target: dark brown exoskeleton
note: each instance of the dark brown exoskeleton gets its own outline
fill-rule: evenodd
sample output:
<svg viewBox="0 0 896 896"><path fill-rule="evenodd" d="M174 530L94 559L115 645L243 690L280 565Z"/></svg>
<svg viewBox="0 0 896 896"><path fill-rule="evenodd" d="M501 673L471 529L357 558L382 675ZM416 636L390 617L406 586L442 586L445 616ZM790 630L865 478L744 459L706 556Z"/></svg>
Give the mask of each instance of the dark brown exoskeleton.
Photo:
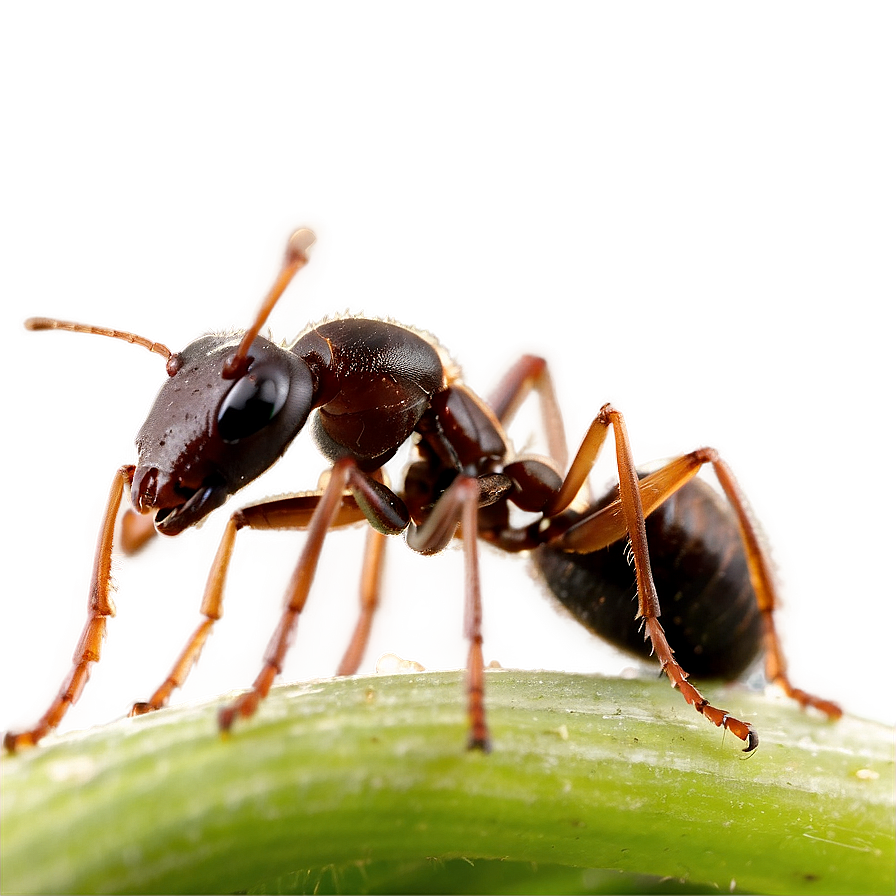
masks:
<svg viewBox="0 0 896 896"><path fill-rule="evenodd" d="M126 490L137 513L152 516L153 530L172 536L197 523L276 462L311 416L315 440L333 466L319 491L254 504L233 512L226 526L201 600L201 620L163 683L146 702L134 704L133 715L161 708L184 681L222 611L224 584L239 529L305 529L308 535L288 587L283 610L252 688L220 712L221 729L229 730L237 716L250 717L278 675L309 592L327 531L366 520L369 526L362 577L360 617L337 674L352 674L360 663L377 603L385 537L402 532L413 551L435 553L459 536L465 557L465 633L469 643L467 670L471 748L487 749L478 557L480 538L510 552L531 551L550 588L583 624L620 645L636 649L645 641L671 682L698 712L755 748L759 739L750 725L709 704L689 681L683 665L726 678L738 674L764 644L769 677L798 701L837 717L838 707L790 686L772 619L776 599L767 559L733 475L713 449L695 450L638 479L622 414L608 404L598 412L568 470L562 423L546 363L526 355L511 369L488 404L467 389L440 347L427 336L390 322L343 316L312 327L289 346L279 346L258 335L276 301L305 261L314 235L302 229L291 236L282 270L250 328L240 336L203 336L178 353L130 333L41 318L28 320L29 329L62 329L111 336L138 343L166 358L168 378L137 437L138 463L121 467L114 478L99 538L85 624L71 670L47 712L30 731L6 734L5 745L11 750L34 744L56 727L87 681L90 665L98 660L107 618L114 614L109 579L116 519ZM514 456L503 431L521 402L534 391L541 403L551 458ZM613 429L619 478L618 492L585 509L574 508L609 429ZM659 579L677 608L671 616L679 658L674 656L662 624L647 542L655 559L672 551L674 558L656 569L693 566L689 579ZM411 438L418 452L397 491L387 486L382 467ZM630 582L613 585L620 544L630 549L637 589L637 615L643 631L633 621ZM712 465L728 501L725 507L692 478L706 462ZM150 529L126 513L122 541L133 549ZM513 508L535 514L535 522L517 523Z"/></svg>

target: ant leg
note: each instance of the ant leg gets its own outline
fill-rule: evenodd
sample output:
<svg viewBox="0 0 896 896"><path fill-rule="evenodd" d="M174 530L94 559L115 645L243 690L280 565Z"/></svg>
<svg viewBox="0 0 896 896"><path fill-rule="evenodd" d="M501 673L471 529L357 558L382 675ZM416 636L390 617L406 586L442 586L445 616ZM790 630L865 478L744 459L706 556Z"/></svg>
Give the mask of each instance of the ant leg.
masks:
<svg viewBox="0 0 896 896"><path fill-rule="evenodd" d="M233 513L228 522L210 570L200 609L204 617L179 655L166 679L147 701L135 703L130 712L131 716L141 715L161 708L167 704L173 691L183 686L190 671L197 661L214 625L222 617L224 589L237 532L244 528L263 531L280 530L307 530L323 493L313 492L306 494L266 501L247 506ZM365 516L353 497L344 494L330 528L337 528L365 521Z"/></svg>
<svg viewBox="0 0 896 896"><path fill-rule="evenodd" d="M660 469L638 481L638 489L645 518L694 476L704 464L710 464L737 518L751 579L763 623L767 657L766 664L768 678L803 706L813 706L834 719L843 713L836 704L793 687L786 673L786 665L774 622L774 614L778 601L770 564L745 498L730 468L714 448L701 448L670 462ZM627 531L622 497L553 537L549 525L546 538L556 547L581 553L589 553L603 548L625 536Z"/></svg>
<svg viewBox="0 0 896 896"><path fill-rule="evenodd" d="M107 617L114 616L115 610L110 594L111 588L110 581L112 546L116 520L125 490L131 484L135 467L130 465L119 468L116 474L109 495L99 535L91 581L87 621L74 653L73 665L58 694L46 712L32 729L19 733L8 732L4 738L4 746L11 752L36 744L59 724L70 706L77 701L89 677L91 664L99 661Z"/></svg>
<svg viewBox="0 0 896 896"><path fill-rule="evenodd" d="M752 582L763 622L766 650L766 673L769 680L781 687L786 694L803 706L812 706L832 718L839 718L842 714L841 708L835 703L813 695L793 686L788 677L782 647L774 622L774 611L779 603L769 562L745 497L730 468L714 449L704 448L699 452L705 461L711 464L718 480L736 514L747 557Z"/></svg>
<svg viewBox="0 0 896 896"><path fill-rule="evenodd" d="M490 737L485 715L484 696L484 674L481 597L477 543L479 506L483 496L489 494L476 478L461 475L457 477L439 499L426 520L419 527L412 523L408 528L406 538L409 547L421 553L434 553L442 549L453 537L459 522L464 553L465 579L464 633L469 642L467 669L468 713L470 724L469 749L490 750Z"/></svg>
<svg viewBox="0 0 896 896"><path fill-rule="evenodd" d="M225 579L232 555L236 534L246 524L243 512L238 510L229 519L217 551L206 586L200 609L201 614L205 617L191 636L165 680L147 701L135 703L129 713L132 717L158 710L167 704L174 690L182 687L191 669L195 665L216 621L221 618L223 610L223 595Z"/></svg>
<svg viewBox="0 0 896 896"><path fill-rule="evenodd" d="M590 526L598 531L601 540L609 534L615 535L606 544L628 535L635 568L638 602L637 618L644 620L645 631L662 669L672 684L697 711L718 727L723 727L746 742L745 753L758 747L758 737L750 725L733 717L727 712L711 705L688 680L688 674L676 661L659 619L660 605L651 571L645 524L645 510L623 415L608 403L602 408L590 427L563 483L560 490L545 511L545 515L557 514L570 503L584 483L611 426L614 433L620 495L615 513L604 513L600 522L595 522L599 514L589 519ZM650 493L656 491L656 479L647 490L649 511L662 502ZM564 535L550 542L562 548L572 549ZM695 474L699 464L684 480ZM585 552L596 550L589 544Z"/></svg>
<svg viewBox="0 0 896 896"><path fill-rule="evenodd" d="M122 516L120 528L119 545L123 552L129 556L135 554L151 540L156 534L152 516L148 514L143 515L128 507Z"/></svg>
<svg viewBox="0 0 896 896"><path fill-rule="evenodd" d="M374 495L374 502L364 501L364 516L371 524L366 536L360 586L360 611L351 639L336 671L336 676L346 676L354 674L358 669L368 643L374 615L378 607L386 540L386 534L396 534L404 529L406 522L404 516L399 520L392 520L385 525L376 516L383 511L377 502L384 499L388 502L396 497L385 486L381 470L370 473L370 480L384 487ZM338 518L333 528L344 524Z"/></svg>
<svg viewBox="0 0 896 896"><path fill-rule="evenodd" d="M617 498L598 511L591 513L571 525L561 517L549 521L543 533L542 540L561 550L578 553L593 553L614 543L628 534L621 498ZM700 451L696 451L668 462L665 466L638 480L637 485L644 517L648 516L677 491L695 476L703 463ZM565 509L565 503L559 509L552 512L557 513Z"/></svg>
<svg viewBox="0 0 896 896"><path fill-rule="evenodd" d="M503 427L507 427L521 404L532 390L536 391L540 402L543 424L548 443L549 454L562 470L566 468L568 452L560 408L545 358L525 354L505 375L490 397L488 403Z"/></svg>
<svg viewBox="0 0 896 896"><path fill-rule="evenodd" d="M318 497L307 526L308 533L302 552L287 589L287 599L279 622L266 649L261 670L251 689L219 712L219 725L222 731L229 731L238 715L244 718L251 717L279 674L310 590L327 532L337 524L346 501L344 493L347 486L352 492L358 513L383 534L395 534L408 526L408 516L402 502L384 485L359 470L356 462L349 456L335 462L323 491Z"/></svg>
<svg viewBox="0 0 896 896"><path fill-rule="evenodd" d="M382 533L371 527L367 531L360 589L360 613L350 642L336 671L337 676L354 675L359 666L368 643L374 614L379 604L379 594L386 538Z"/></svg>

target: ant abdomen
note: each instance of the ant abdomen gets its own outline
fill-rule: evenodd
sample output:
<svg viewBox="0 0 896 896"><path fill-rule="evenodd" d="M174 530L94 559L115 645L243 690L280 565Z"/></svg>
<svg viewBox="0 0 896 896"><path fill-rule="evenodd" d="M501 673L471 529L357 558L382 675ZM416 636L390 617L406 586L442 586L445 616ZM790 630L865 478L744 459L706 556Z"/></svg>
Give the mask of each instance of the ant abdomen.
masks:
<svg viewBox="0 0 896 896"><path fill-rule="evenodd" d="M736 520L723 499L707 483L694 478L654 511L646 520L651 566L658 593L663 596L661 622L678 662L695 677L735 679L754 661L762 645L762 624ZM648 659L651 647L635 617L638 608L634 571L629 559L626 540L620 540L604 549L587 554L568 553L543 545L534 552L534 561L554 596L580 623L616 647ZM586 512L590 514L619 496L615 489Z"/></svg>

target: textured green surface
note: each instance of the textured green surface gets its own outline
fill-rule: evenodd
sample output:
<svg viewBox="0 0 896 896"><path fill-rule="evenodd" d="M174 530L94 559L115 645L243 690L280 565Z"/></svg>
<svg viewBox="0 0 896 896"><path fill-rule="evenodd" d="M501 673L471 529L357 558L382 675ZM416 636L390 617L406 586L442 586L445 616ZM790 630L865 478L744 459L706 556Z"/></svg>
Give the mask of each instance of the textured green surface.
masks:
<svg viewBox="0 0 896 896"><path fill-rule="evenodd" d="M2 886L5 892L72 892L395 891L624 891L618 872L646 874L728 889L773 893L881 893L894 891L894 737L891 728L848 718L832 724L801 712L787 701L708 689L716 702L754 723L763 742L752 758L740 753L740 742L705 723L662 681L631 681L545 673L494 671L487 675L487 697L495 748L490 755L465 751L464 685L458 672L315 681L276 689L256 717L223 740L215 728L216 704L174 709L47 741L38 749L3 759ZM611 869L610 875L581 869Z"/></svg>

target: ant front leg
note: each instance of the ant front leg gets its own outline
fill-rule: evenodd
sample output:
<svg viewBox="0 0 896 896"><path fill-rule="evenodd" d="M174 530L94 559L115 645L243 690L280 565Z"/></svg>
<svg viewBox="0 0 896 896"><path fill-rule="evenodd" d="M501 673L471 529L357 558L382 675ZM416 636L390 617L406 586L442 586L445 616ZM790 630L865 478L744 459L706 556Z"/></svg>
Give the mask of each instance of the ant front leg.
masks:
<svg viewBox="0 0 896 896"><path fill-rule="evenodd" d="M628 537L635 570L638 604L637 618L644 620L645 633L664 673L689 704L714 724L731 732L746 743L745 752L752 752L758 745L758 737L751 725L733 717L726 711L713 706L688 679L688 674L676 660L659 619L660 605L651 570L645 523L645 516L666 498L659 497L651 476L639 483L623 415L607 403L591 425L560 489L545 509L545 516L550 517L559 513L569 505L587 478L611 426L614 433L620 496L603 514L595 514L552 540L549 528L545 535L549 544L560 549L590 552L621 538ZM699 462L692 471L684 474L677 488L694 475L699 467ZM577 542L584 534L587 544ZM642 494L647 496L642 504Z"/></svg>
<svg viewBox="0 0 896 896"><path fill-rule="evenodd" d="M673 460L660 469L640 480L638 484L645 518L695 475L704 464L711 465L718 481L735 514L762 623L766 655L766 676L803 707L812 706L832 718L839 718L843 712L837 704L793 686L787 674L785 658L774 620L774 614L779 602L770 563L745 497L732 471L715 449L705 447ZM563 549L586 553L601 549L624 535L621 517L622 501L618 499L567 530L553 543Z"/></svg>
<svg viewBox="0 0 896 896"><path fill-rule="evenodd" d="M110 592L111 557L116 520L125 490L130 487L135 469L132 465L120 467L116 474L109 495L99 535L91 581L87 621L73 656L73 665L59 692L46 712L32 729L19 733L8 732L4 738L4 747L12 752L24 747L33 746L58 726L67 711L78 699L89 677L91 664L99 661L107 618L116 615Z"/></svg>
<svg viewBox="0 0 896 896"><path fill-rule="evenodd" d="M464 633L469 642L467 668L468 712L470 727L469 748L488 752L490 748L490 737L485 715L484 696L484 673L481 594L478 555L478 512L483 500L490 501L496 493L485 482L493 477L485 477L481 480L470 476L459 475L438 500L426 520L419 527L412 523L408 529L406 539L410 548L421 553L430 554L438 552L450 542L460 524L464 556L465 578Z"/></svg>

